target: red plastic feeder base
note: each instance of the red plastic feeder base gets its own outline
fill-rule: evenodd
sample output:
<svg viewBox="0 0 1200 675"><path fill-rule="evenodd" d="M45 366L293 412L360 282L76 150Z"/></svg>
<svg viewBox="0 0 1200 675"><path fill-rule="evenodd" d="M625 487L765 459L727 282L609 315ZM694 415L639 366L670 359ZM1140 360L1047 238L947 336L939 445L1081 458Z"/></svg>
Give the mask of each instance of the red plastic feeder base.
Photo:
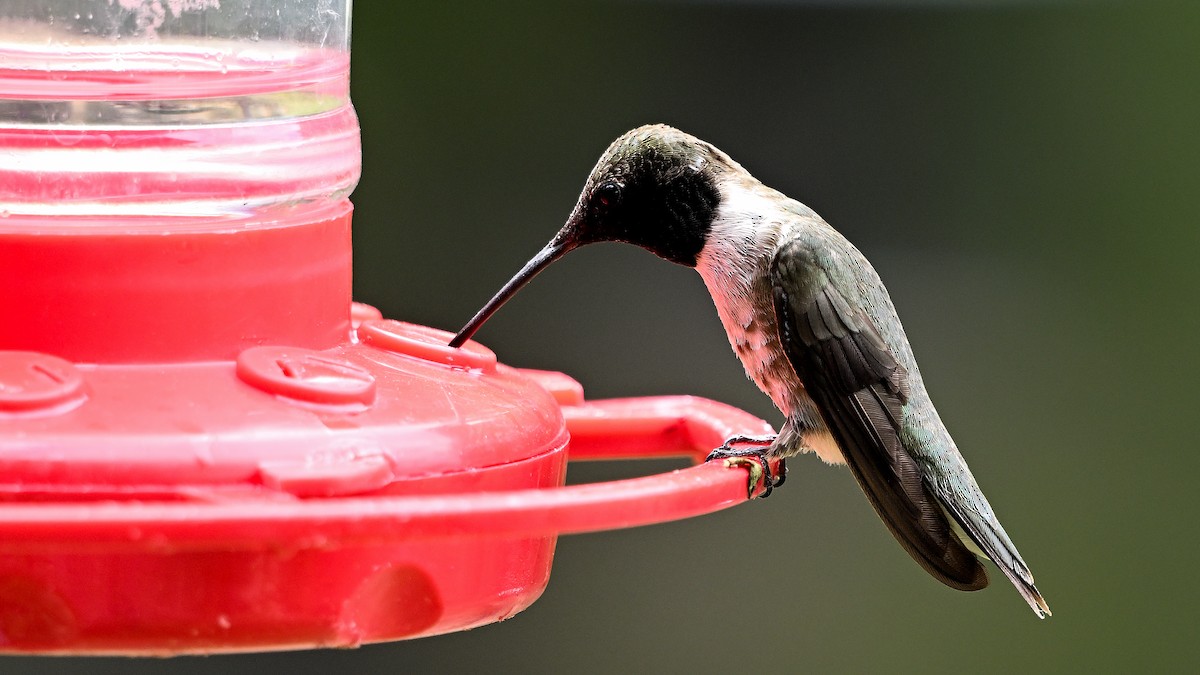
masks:
<svg viewBox="0 0 1200 675"><path fill-rule="evenodd" d="M326 350L253 346L229 361L153 365L84 365L33 352L0 352L0 621L0 652L160 654L344 646L452 632L510 617L531 604L547 585L557 535L666 521L722 509L745 500L747 472L712 464L629 481L563 487L566 460L678 455L700 457L731 435L769 433L769 425L736 409L692 396L585 402L579 385L563 374L507 368L480 344L449 350L443 331L380 319L373 309L358 305L351 340Z"/></svg>

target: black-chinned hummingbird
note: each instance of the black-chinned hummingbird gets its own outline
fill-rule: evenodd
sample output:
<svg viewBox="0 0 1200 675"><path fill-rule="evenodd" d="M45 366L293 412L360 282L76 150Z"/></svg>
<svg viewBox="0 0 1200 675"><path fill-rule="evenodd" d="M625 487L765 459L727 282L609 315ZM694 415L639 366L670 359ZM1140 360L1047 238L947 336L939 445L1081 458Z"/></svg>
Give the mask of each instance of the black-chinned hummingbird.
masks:
<svg viewBox="0 0 1200 675"><path fill-rule="evenodd" d="M993 512L929 398L896 310L876 271L857 248L808 207L759 182L729 156L712 145L666 125L647 125L628 132L612 143L594 167L569 218L557 235L471 319L450 344L459 347L507 300L548 265L581 245L610 241L633 243L667 260L696 269L705 282L733 348L751 378L787 417L779 435L766 439L732 438L714 456L757 455L771 485L768 461L811 451L830 463L846 463L881 519L909 554L936 579L957 590L978 590L988 585L987 575L976 554L992 560L1041 618L1050 613L1030 571ZM758 442L761 450L737 451L734 444ZM751 472L751 491L760 477Z"/></svg>

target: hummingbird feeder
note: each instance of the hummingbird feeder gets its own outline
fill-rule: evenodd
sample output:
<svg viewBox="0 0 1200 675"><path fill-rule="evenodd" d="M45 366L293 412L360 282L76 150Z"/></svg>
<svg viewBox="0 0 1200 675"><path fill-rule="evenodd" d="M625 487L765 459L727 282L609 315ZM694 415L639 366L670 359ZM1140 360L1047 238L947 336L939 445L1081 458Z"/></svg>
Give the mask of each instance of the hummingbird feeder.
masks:
<svg viewBox="0 0 1200 675"><path fill-rule="evenodd" d="M225 12L218 1L176 4L97 0L0 7L0 652L39 654L169 654L344 646L446 633L505 619L529 606L547 586L557 535L656 523L710 512L746 501L746 474L713 462L654 476L564 487L567 461L678 455L701 458L729 436L770 433L767 423L723 404L688 396L587 401L579 384L565 374L509 368L478 342L451 349L449 332L383 318L375 308L351 302L350 201L360 164L358 124L348 96L350 1L281 3L252 0Z"/></svg>

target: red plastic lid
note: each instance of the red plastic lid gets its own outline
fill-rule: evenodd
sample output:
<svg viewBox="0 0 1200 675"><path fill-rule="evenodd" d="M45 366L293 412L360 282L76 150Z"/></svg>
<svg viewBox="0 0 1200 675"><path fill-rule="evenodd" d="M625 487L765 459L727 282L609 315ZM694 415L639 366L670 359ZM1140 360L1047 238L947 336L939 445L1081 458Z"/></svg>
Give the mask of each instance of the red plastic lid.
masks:
<svg viewBox="0 0 1200 675"><path fill-rule="evenodd" d="M60 358L29 352L0 352L0 413L6 441L0 456L0 494L16 500L28 494L100 497L125 492L193 499L232 488L280 491L298 496L333 496L381 491L402 492L408 479L508 464L564 450L567 438L560 406L545 389L496 362L494 353L475 343L460 351L444 347L451 334L401 322L370 319L358 327L359 341L320 351L297 347L260 346L243 350L235 361L139 366L72 364Z"/></svg>

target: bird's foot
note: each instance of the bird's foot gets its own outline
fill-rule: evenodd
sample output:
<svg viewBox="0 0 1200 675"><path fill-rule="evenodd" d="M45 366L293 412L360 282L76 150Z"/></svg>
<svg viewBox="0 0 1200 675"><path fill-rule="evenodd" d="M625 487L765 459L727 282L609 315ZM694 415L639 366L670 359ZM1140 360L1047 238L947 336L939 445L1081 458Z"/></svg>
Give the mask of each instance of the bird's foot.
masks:
<svg viewBox="0 0 1200 675"><path fill-rule="evenodd" d="M771 495L774 488L781 486L785 482L787 472L785 459L779 459L778 475L773 474L768 456L769 449L775 440L775 436L735 436L726 440L724 444L711 452L705 460L723 459L726 467L742 466L749 469L748 498L755 498L755 489L760 483L764 486L760 498L765 498ZM748 445L753 447L745 448L735 447Z"/></svg>

